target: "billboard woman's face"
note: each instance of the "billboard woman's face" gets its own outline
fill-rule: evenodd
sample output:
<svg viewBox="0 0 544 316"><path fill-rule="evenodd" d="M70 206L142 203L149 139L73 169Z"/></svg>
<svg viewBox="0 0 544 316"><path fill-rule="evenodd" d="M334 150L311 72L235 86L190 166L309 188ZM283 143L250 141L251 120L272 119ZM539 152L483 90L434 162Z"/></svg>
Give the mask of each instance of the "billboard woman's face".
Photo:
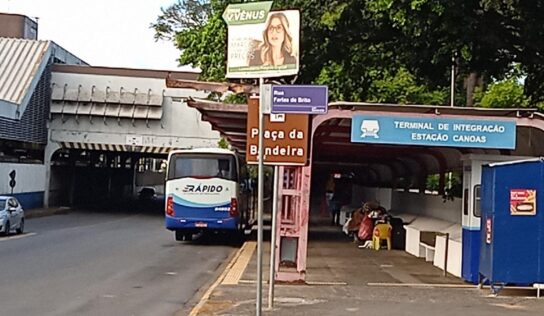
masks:
<svg viewBox="0 0 544 316"><path fill-rule="evenodd" d="M285 31L280 19L278 18L273 18L268 28L268 38L271 46L281 46L283 43L285 36Z"/></svg>

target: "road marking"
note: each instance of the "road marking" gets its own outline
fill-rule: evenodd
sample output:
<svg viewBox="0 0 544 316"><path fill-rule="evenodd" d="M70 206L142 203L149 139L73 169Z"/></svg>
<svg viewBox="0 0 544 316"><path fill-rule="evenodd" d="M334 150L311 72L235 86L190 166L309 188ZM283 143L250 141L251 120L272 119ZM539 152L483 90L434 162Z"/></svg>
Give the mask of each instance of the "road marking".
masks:
<svg viewBox="0 0 544 316"><path fill-rule="evenodd" d="M249 242L246 242L238 251L228 264L226 268L216 280L206 291L200 300L190 312L189 316L197 316L200 311L208 300L212 293L215 289L223 280L228 272L236 262L238 258Z"/></svg>
<svg viewBox="0 0 544 316"><path fill-rule="evenodd" d="M6 241L19 239L36 235L36 233L24 233L26 234L19 235L15 235L2 238L0 238L0 242L2 241Z"/></svg>
<svg viewBox="0 0 544 316"><path fill-rule="evenodd" d="M419 283L367 283L368 286L373 286L394 287L419 287L440 288L476 288L476 285L460 284L439 284Z"/></svg>
<svg viewBox="0 0 544 316"><path fill-rule="evenodd" d="M221 284L230 285L237 285L242 276L242 275L246 268L256 248L256 242L252 241L251 242L247 242L243 245L242 250L238 258L226 275Z"/></svg>
<svg viewBox="0 0 544 316"><path fill-rule="evenodd" d="M325 281L324 281L307 281L304 283L298 284L284 284L291 287L295 285L314 286L345 286L349 284L346 282ZM244 284L255 284L258 282L255 280L246 280L242 279L237 283ZM280 283L277 283L276 286L285 285L281 283Z"/></svg>

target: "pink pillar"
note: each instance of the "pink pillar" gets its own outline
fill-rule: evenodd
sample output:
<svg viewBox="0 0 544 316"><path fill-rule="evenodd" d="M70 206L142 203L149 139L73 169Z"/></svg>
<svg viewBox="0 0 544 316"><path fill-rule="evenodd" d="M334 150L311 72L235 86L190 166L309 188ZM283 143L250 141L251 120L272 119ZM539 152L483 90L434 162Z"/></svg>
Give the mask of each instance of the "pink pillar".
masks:
<svg viewBox="0 0 544 316"><path fill-rule="evenodd" d="M275 268L277 281L288 282L304 282L306 274L307 244L308 223L309 211L309 189L311 169L307 167L279 167L279 174L280 181L278 193L280 200L278 207L276 235L277 233L276 248L276 264Z"/></svg>

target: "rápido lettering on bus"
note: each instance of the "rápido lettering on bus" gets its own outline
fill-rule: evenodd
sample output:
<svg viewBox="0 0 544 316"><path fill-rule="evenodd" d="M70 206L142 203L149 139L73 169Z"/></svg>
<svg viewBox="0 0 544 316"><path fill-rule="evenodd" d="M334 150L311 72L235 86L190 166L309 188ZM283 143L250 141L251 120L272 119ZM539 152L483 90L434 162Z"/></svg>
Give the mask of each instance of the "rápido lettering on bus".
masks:
<svg viewBox="0 0 544 316"><path fill-rule="evenodd" d="M219 193L223 191L223 187L220 185L204 185L200 184L196 185L188 184L182 190L182 192L187 193Z"/></svg>

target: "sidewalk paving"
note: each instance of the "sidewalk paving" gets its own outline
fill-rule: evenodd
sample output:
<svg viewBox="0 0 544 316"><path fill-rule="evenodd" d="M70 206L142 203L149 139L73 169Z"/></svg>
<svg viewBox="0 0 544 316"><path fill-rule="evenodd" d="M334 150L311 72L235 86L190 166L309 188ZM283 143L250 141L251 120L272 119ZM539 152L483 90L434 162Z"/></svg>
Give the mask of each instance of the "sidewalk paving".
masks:
<svg viewBox="0 0 544 316"><path fill-rule="evenodd" d="M71 212L71 208L67 207L52 207L48 208L25 209L25 218L28 219L49 216L54 215L67 214Z"/></svg>
<svg viewBox="0 0 544 316"><path fill-rule="evenodd" d="M263 315L449 315L529 315L540 314L544 308L544 300L535 299L534 290L524 294L529 296L491 296L488 289L478 290L475 285L467 284L454 276L443 276L443 271L419 258L414 257L403 251L396 251L360 249L335 227L310 227L308 251L307 282L311 285L275 285L275 302L273 310L267 310L268 285L269 243L265 243L263 263ZM256 283L256 250L250 260L237 285L219 284L200 308L193 310L193 315L255 315Z"/></svg>

